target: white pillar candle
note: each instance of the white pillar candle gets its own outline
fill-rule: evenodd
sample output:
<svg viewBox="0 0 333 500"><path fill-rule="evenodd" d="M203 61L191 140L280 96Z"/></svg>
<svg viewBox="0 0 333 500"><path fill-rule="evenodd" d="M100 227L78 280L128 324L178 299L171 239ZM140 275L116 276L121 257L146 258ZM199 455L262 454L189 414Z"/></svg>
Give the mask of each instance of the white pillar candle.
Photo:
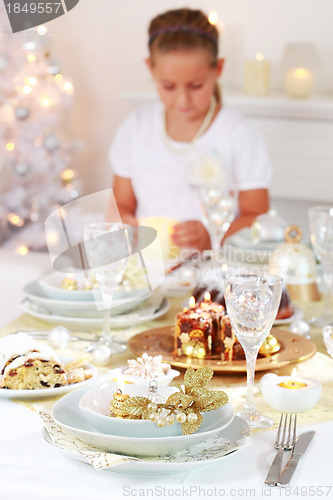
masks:
<svg viewBox="0 0 333 500"><path fill-rule="evenodd" d="M257 53L255 59L251 60L247 60L245 64L245 69L244 90L247 95L252 95L263 96L269 94L270 72L270 66L268 61L264 59L263 53Z"/></svg>
<svg viewBox="0 0 333 500"><path fill-rule="evenodd" d="M287 93L290 97L297 98L305 98L309 97L313 89L314 82L314 78L312 72L305 68L295 68L288 71L286 75L285 82L285 88Z"/></svg>

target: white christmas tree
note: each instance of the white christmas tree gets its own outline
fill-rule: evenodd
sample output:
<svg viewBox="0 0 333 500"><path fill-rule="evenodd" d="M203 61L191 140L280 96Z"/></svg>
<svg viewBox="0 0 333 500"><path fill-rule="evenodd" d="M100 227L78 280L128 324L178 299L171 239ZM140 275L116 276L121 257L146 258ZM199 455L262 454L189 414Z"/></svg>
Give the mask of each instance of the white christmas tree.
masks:
<svg viewBox="0 0 333 500"><path fill-rule="evenodd" d="M76 198L79 194L75 179L75 172L67 167L72 153L78 144L67 140L63 131L66 127L69 109L72 103L73 89L72 83L62 75L59 66L51 59L46 26L41 26L18 33L9 33L7 15L2 8L0 12L0 245L24 253L30 250L40 250L45 248L44 222L47 215L59 205Z"/></svg>

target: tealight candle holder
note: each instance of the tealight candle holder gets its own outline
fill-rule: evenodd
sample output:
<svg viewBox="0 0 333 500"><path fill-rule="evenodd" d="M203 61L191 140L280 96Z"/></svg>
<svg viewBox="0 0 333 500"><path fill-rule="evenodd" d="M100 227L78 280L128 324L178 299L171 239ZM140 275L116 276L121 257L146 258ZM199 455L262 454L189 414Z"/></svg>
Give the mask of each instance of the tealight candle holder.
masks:
<svg viewBox="0 0 333 500"><path fill-rule="evenodd" d="M321 384L316 381L294 375L284 376L280 376L270 373L263 376L260 381L261 390L265 400L272 408L280 412L295 413L299 413L304 412L312 408L319 400L321 393Z"/></svg>

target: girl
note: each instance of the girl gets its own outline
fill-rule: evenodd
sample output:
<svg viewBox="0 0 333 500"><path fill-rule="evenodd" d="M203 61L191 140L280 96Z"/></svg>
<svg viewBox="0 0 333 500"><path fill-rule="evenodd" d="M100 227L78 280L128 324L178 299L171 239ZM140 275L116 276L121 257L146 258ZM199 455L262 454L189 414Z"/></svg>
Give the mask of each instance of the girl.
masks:
<svg viewBox="0 0 333 500"><path fill-rule="evenodd" d="M224 171L222 177L227 178L238 193L238 214L229 229L227 236L252 223L256 216L267 211L269 207L268 187L271 175L271 169L262 137L238 114L222 105L218 84L218 79L222 72L224 60L218 57L218 33L216 27L209 22L205 14L199 10L185 8L169 11L154 18L149 25L149 56L146 63L156 84L161 102L154 103L136 110L122 124L111 147L110 156L114 174L114 193L123 222L136 225L138 217L149 216L163 216L182 221L173 227L173 243L179 247L191 247L202 251L211 247L208 233L202 222L203 217L198 196L192 184L194 166L208 161Z"/></svg>

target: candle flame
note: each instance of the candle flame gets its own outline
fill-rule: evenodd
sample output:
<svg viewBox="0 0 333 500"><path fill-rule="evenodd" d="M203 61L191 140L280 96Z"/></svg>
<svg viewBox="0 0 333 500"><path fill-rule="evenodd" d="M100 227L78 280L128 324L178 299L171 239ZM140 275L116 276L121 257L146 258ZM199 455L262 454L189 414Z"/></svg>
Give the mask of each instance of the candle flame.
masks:
<svg viewBox="0 0 333 500"><path fill-rule="evenodd" d="M293 368L291 375L291 377L297 377L297 369L295 368Z"/></svg>
<svg viewBox="0 0 333 500"><path fill-rule="evenodd" d="M204 300L206 301L210 301L211 299L211 294L208 292L206 292L204 296Z"/></svg>
<svg viewBox="0 0 333 500"><path fill-rule="evenodd" d="M117 376L116 380L117 388L117 392L121 394L124 390L124 384L125 386L124 378L121 372Z"/></svg>
<svg viewBox="0 0 333 500"><path fill-rule="evenodd" d="M189 307L192 308L194 307L196 303L195 298L194 296L191 296L189 300Z"/></svg>
<svg viewBox="0 0 333 500"><path fill-rule="evenodd" d="M265 56L261 53L257 53L256 56L256 60L259 61L263 61L264 57Z"/></svg>

